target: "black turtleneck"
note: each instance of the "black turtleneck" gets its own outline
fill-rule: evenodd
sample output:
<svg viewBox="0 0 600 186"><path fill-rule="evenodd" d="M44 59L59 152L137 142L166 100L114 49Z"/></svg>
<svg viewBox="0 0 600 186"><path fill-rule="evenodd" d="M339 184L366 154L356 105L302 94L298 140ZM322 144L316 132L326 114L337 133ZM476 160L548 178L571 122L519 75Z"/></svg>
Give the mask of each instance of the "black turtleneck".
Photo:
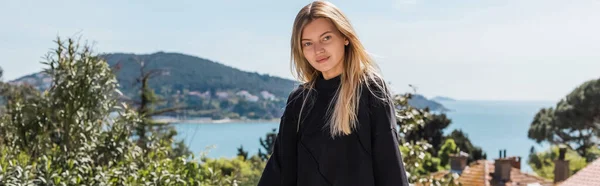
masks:
<svg viewBox="0 0 600 186"><path fill-rule="evenodd" d="M328 111L336 103L330 104L341 82L341 74L331 79L325 79L320 75L316 81L314 89L309 94L306 105L301 118L298 118L303 99L308 91L303 85L290 94L284 115L281 121L278 135L274 146L273 153L269 159L259 182L258 186L408 186L407 177L399 149L398 138L395 127L396 123L392 105L373 96L363 84L357 114L358 126L350 135L331 137L329 128L326 124L329 118ZM374 90L379 97L383 91ZM298 131L298 119L301 126Z"/></svg>
<svg viewBox="0 0 600 186"><path fill-rule="evenodd" d="M329 118L328 110L334 109L332 104L335 94L341 82L341 74L331 79L325 79L322 75L317 78L315 84L315 88L311 96L313 102L301 126L298 148L298 185L332 185L337 178L336 173L338 169L346 169L338 160L343 159L345 146L343 143L347 143L347 137L339 137L332 139L329 128L326 124ZM328 167L326 170L319 167Z"/></svg>

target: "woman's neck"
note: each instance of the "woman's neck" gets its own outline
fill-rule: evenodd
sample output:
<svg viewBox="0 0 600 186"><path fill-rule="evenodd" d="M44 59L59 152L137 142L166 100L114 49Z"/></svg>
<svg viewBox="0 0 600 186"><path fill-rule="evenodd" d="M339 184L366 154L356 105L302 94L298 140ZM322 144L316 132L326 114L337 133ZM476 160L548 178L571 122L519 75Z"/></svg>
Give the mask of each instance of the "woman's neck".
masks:
<svg viewBox="0 0 600 186"><path fill-rule="evenodd" d="M342 74L342 70L341 69L337 70L339 69L331 69L331 70L323 72L322 73L323 78L326 80L328 80L336 77Z"/></svg>
<svg viewBox="0 0 600 186"><path fill-rule="evenodd" d="M331 77L328 79L323 75L325 74L320 74L322 75L319 75L316 81L316 89L324 91L333 90L337 89L340 85L341 79L341 74L337 75L338 76Z"/></svg>

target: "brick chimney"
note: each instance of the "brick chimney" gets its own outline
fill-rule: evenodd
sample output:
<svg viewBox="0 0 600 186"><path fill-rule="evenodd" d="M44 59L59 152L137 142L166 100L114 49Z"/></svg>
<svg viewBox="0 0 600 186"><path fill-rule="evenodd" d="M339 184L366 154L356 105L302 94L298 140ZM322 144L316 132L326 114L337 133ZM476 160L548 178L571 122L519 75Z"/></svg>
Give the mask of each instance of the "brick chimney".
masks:
<svg viewBox="0 0 600 186"><path fill-rule="evenodd" d="M454 154L450 155L450 163L451 171L460 175L467 165L468 154L462 151L457 154Z"/></svg>
<svg viewBox="0 0 600 186"><path fill-rule="evenodd" d="M561 182L565 180L570 176L569 162L570 161L565 159L566 149L567 151L566 147L560 147L559 150L559 155L558 159L554 161L555 166L554 171L554 183L556 183Z"/></svg>
<svg viewBox="0 0 600 186"><path fill-rule="evenodd" d="M521 157L517 156L514 156L507 158L511 160L511 164L513 168L521 169L521 159L522 161Z"/></svg>
<svg viewBox="0 0 600 186"><path fill-rule="evenodd" d="M513 160L508 158L506 158L506 150L504 150L504 155L502 155L502 149L500 152L500 157L494 161L494 174L493 179L497 181L494 182L501 184L505 183L511 180L510 173L513 166Z"/></svg>

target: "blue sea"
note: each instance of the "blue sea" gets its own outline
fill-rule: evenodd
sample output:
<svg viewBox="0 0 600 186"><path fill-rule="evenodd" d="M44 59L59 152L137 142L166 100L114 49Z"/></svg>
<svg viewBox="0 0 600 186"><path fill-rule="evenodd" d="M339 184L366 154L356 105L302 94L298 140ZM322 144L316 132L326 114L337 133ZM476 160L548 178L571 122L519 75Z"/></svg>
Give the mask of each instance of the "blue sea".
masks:
<svg viewBox="0 0 600 186"><path fill-rule="evenodd" d="M446 113L452 121L451 125L446 129L446 134L455 129L459 129L466 133L474 144L481 147L487 154L487 160L498 158L500 149L507 149L507 156L519 156L523 157L522 170L529 173L531 169L526 163L530 149L533 145L539 151L546 149L549 145L540 145L527 138L527 133L529 126L535 115L541 108L553 106L554 102L532 101L445 101L440 103L452 111ZM241 146L251 154L256 154L260 146L259 138L264 138L266 133L278 128L279 122L252 122L250 123L211 123L197 124L181 123L176 125L178 132L178 139L183 139L193 152L198 155L201 151L214 158L223 157L232 158L238 153L237 149Z"/></svg>

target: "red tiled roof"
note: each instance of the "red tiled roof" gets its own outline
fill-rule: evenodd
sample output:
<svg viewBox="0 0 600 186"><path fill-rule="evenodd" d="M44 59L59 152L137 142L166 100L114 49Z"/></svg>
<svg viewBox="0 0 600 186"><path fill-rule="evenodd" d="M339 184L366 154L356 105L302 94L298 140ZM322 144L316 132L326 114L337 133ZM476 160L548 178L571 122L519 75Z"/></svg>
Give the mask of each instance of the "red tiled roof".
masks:
<svg viewBox="0 0 600 186"><path fill-rule="evenodd" d="M563 186L600 186L600 158L596 159L596 160L589 164L584 168L580 170L576 173L558 185Z"/></svg>
<svg viewBox="0 0 600 186"><path fill-rule="evenodd" d="M431 176L435 179L440 179L442 178L449 173L451 172L447 170L441 170L443 171L439 171L431 174Z"/></svg>
<svg viewBox="0 0 600 186"><path fill-rule="evenodd" d="M465 186L485 186L489 185L488 176L487 177L489 169L486 160L480 160L472 163L464 169L462 173L458 179L459 183L460 183Z"/></svg>
<svg viewBox="0 0 600 186"><path fill-rule="evenodd" d="M479 160L472 163L464 169L462 173L458 179L459 183L465 186L484 186L497 185L495 180L493 180L493 174L495 171L494 161ZM533 175L521 172L520 169L512 168L510 176L512 180L504 185L522 185L533 184L537 183L544 186L548 185L549 186L553 185L552 181ZM441 171L437 173L433 173L434 177L438 177L442 173ZM447 173L447 171L444 172Z"/></svg>
<svg viewBox="0 0 600 186"><path fill-rule="evenodd" d="M504 184L507 186L510 185L524 185L538 183L545 186L550 186L554 185L553 182L544 178L529 174L521 172L520 169L514 168L512 168L510 173L510 177L511 181ZM489 170L489 177L492 178L492 176L495 171L495 167L494 162L490 161L488 161L489 165L488 164ZM496 185L496 181L492 179L488 180L491 181L492 185Z"/></svg>

